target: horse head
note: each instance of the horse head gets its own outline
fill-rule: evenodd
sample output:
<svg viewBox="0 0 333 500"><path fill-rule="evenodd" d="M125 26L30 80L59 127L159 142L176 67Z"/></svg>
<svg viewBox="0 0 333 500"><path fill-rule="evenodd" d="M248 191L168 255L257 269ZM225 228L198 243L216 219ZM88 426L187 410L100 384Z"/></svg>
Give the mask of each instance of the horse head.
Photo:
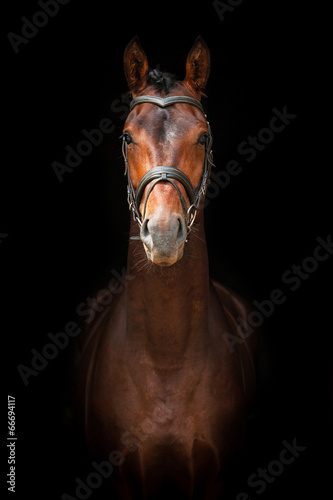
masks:
<svg viewBox="0 0 333 500"><path fill-rule="evenodd" d="M183 81L176 80L172 75L156 70L149 71L147 58L136 36L126 47L124 55L124 65L126 78L133 100L123 130L123 150L128 178L129 203L140 226L140 237L148 259L152 262L163 267L172 265L182 258L187 237L204 194L209 175L211 146L212 139L209 125L200 102L209 75L210 59L209 50L202 38L198 37L188 55L186 63L186 75Z"/></svg>

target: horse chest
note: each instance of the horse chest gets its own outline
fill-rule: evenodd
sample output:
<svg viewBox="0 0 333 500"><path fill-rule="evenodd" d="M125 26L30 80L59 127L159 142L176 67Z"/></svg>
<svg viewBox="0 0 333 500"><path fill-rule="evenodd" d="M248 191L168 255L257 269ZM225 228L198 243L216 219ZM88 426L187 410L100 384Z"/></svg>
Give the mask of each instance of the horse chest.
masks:
<svg viewBox="0 0 333 500"><path fill-rule="evenodd" d="M129 352L124 345L110 344L109 348L103 347L90 384L89 411L94 416L94 425L101 437L101 446L106 447L105 451L109 453L111 449L140 446L142 454L144 449L180 449L189 456L195 439L200 439L215 449L216 444L223 441L223 435L229 432L230 420L237 410L239 402L235 388L229 385L230 375L227 368L221 369L221 360L216 356L208 360L195 363L185 363L183 369L159 369L148 363L146 354ZM102 436L101 429L105 431Z"/></svg>
<svg viewBox="0 0 333 500"><path fill-rule="evenodd" d="M111 343L108 348L103 346L93 373L88 404L91 417L88 420L88 434L91 440L105 456L115 451L123 458L123 462L117 471L125 480L129 487L138 481L146 498L150 498L150 494L159 494L159 487L172 484L183 494L182 498L191 498L191 492L198 489L204 477L205 484L212 476L216 477L232 442L239 402L235 389L230 386L228 380L230 374L226 368L221 369L221 360L216 356L195 365L185 363L182 370L158 370L146 362L146 355L130 353L123 344Z"/></svg>

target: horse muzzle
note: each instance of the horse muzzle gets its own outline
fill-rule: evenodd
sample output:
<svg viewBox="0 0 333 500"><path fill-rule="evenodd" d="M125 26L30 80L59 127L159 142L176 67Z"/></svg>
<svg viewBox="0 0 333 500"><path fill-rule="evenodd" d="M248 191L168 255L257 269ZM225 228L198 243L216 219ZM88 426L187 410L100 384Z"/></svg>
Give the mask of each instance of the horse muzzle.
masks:
<svg viewBox="0 0 333 500"><path fill-rule="evenodd" d="M152 262L162 267L170 266L174 264L182 258L187 235L187 229L185 219L178 213L169 212L160 206L156 211L144 219L141 227L140 236L148 259Z"/></svg>

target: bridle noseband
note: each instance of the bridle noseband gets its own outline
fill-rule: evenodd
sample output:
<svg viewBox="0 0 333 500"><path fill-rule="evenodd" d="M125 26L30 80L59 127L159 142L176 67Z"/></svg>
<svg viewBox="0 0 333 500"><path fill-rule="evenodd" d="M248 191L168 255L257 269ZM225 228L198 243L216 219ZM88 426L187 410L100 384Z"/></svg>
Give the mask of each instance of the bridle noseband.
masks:
<svg viewBox="0 0 333 500"><path fill-rule="evenodd" d="M212 148L212 136L210 126L203 108L201 104L198 100L188 96L173 96L165 98L147 95L143 95L133 99L130 104L130 112L137 105L144 103L149 103L154 104L162 108L178 103L186 103L197 107L203 114L206 120L208 130L208 134L205 145L205 156L202 176L198 187L195 190L190 180L181 170L172 166L157 166L150 169L141 179L135 192L132 182L129 171L127 155L127 143L123 135L122 151L125 163L125 174L128 180L127 191L127 198L130 211L132 211L134 220L141 226L145 215L148 199L154 187L158 182L167 181L173 185L179 196L183 210L188 233L191 231L201 199L204 197L209 180L211 169L213 165ZM152 183L147 192L142 216L139 208L144 191L147 185ZM189 208L175 180L180 182L183 186L186 192L190 202Z"/></svg>

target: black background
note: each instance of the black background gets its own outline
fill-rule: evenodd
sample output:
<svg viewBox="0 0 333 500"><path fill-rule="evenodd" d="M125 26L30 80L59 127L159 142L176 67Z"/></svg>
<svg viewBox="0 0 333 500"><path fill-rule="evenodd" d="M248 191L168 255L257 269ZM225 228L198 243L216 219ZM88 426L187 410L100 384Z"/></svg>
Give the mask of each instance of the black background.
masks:
<svg viewBox="0 0 333 500"><path fill-rule="evenodd" d="M76 476L84 479L91 470L90 460L70 412L75 358L75 341L24 387L16 365L30 363L32 347L41 350L47 341L47 333L61 331L67 322L76 319L75 307L109 278L111 268L120 272L126 263L129 222L119 136L124 125L119 113L110 110L110 104L127 92L122 63L124 47L134 35L139 35L150 64L184 77L186 56L198 34L203 36L211 50L212 66L205 104L214 136L214 159L219 171L232 159L238 160L243 170L206 207L206 230L212 276L252 300L266 300L274 288L283 288L287 298L264 323L266 346L263 365L270 356L270 367L251 421L246 448L232 468L224 499L235 499L238 493L245 490L252 499L302 498L306 493L312 498L322 498L329 481L329 404L331 276L332 258L319 264L318 269L293 292L281 282L281 274L313 253L318 235L325 240L330 232L329 162L324 159L327 126L325 88L327 62L321 36L324 14L319 8L299 2L245 0L221 21L212 3L81 2L73 0L59 8L59 13L15 54L6 34L21 34L23 15L30 19L40 8L36 1L7 2L2 40L4 44L2 104L4 137L1 173L1 234L0 247L3 362L6 393L16 397L17 438L16 498L59 499L64 492L74 495ZM82 130L95 128L107 116L116 127L60 184L51 166L52 161L65 162L67 144L74 147L83 139ZM298 116L250 163L236 151L239 143L269 124L274 108L284 108ZM260 496L246 484L248 476L278 458L283 440L294 441L307 448ZM3 448L6 444L6 394L2 398ZM90 496L96 499L103 494L103 487ZM8 470L5 453L3 470Z"/></svg>

